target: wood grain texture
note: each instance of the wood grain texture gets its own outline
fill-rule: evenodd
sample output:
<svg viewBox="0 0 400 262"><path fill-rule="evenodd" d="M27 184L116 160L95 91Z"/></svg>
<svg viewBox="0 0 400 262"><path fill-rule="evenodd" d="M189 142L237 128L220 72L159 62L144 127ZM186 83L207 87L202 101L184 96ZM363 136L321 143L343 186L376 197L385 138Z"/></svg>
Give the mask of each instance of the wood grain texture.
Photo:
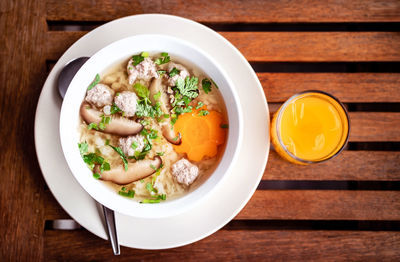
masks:
<svg viewBox="0 0 400 262"><path fill-rule="evenodd" d="M352 61L396 61L400 60L400 32L221 32L221 34L240 50L248 61L301 62Z"/></svg>
<svg viewBox="0 0 400 262"><path fill-rule="evenodd" d="M305 62L358 61L400 61L400 32L221 32L219 33L227 39L241 51L248 61L287 62ZM50 60L55 60L59 58L66 49L87 32L69 32L51 31L46 36L46 58Z"/></svg>
<svg viewBox="0 0 400 262"><path fill-rule="evenodd" d="M202 22L231 23L244 23L255 22L259 23L290 22L337 22L400 21L400 3L395 0L380 1L372 0L338 1L330 0L321 2L316 0L276 1L268 1L256 0L242 1L238 0L226 1L221 0L213 1L189 0L184 1L174 0L163 1L159 0L120 0L117 5L113 0L83 1L77 0L69 1L47 0L47 20L93 21L106 21L125 16L144 13L161 13L181 16Z"/></svg>
<svg viewBox="0 0 400 262"><path fill-rule="evenodd" d="M0 8L0 41L1 45L0 54L0 77L1 81L0 110L1 139L0 144L1 151L0 166L1 173L0 194L0 255L2 261L41 261L43 253L43 238L44 212L42 196L43 180L35 155L33 136L33 128L35 108L44 78L45 66L40 47L42 44L45 25L45 19L41 12L45 6L39 1L22 1L1 1Z"/></svg>
<svg viewBox="0 0 400 262"><path fill-rule="evenodd" d="M262 85L267 98L269 102L283 102L294 94L306 90L321 90L332 94L337 97L340 101L347 103L368 102L400 102L400 73L256 73Z"/></svg>
<svg viewBox="0 0 400 262"><path fill-rule="evenodd" d="M141 250L122 247L118 261L228 261L340 261L395 261L400 259L400 234L396 232L340 231L312 231L306 230L302 231L288 230L284 231L272 230L259 230L255 231L239 230L220 230L211 236L192 244L182 247L164 250ZM103 260L110 261L116 259L111 252L108 242L97 237L84 230L78 231L46 231L45 246L45 261L92 261Z"/></svg>
<svg viewBox="0 0 400 262"><path fill-rule="evenodd" d="M400 134L399 130L400 124L400 113L392 113L376 112L372 113L368 112L353 112L349 113L351 122L350 141L400 141Z"/></svg>
<svg viewBox="0 0 400 262"><path fill-rule="evenodd" d="M294 165L284 160L272 149L269 155L267 166L263 176L263 180L344 180L363 181L367 180L376 181L400 180L400 152L365 151L344 151L334 158L326 162L318 164L306 166L302 166Z"/></svg>
<svg viewBox="0 0 400 262"><path fill-rule="evenodd" d="M266 219L275 219L290 220L294 219L315 220L400 220L400 192L392 191L371 191L363 190L359 191L337 190L257 190L247 205L238 215L235 219L253 219L257 220ZM65 219L70 218L54 199L51 195L45 196L46 215L45 213L46 220ZM45 193L50 194L50 192Z"/></svg>
<svg viewBox="0 0 400 262"><path fill-rule="evenodd" d="M372 191L362 190L358 191L338 190L257 190L251 199L245 207L238 215L235 219L280 219L289 220L294 219L317 220L400 220L400 192L396 191Z"/></svg>

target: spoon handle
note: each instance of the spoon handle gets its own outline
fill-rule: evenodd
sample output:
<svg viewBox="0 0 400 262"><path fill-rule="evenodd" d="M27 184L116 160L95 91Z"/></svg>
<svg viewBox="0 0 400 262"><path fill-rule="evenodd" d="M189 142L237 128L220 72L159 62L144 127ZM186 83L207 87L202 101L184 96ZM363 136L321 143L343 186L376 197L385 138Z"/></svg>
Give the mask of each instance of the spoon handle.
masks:
<svg viewBox="0 0 400 262"><path fill-rule="evenodd" d="M114 211L110 209L103 205L103 210L107 227L114 255L120 255L120 247L118 243L118 241L115 223L115 216Z"/></svg>

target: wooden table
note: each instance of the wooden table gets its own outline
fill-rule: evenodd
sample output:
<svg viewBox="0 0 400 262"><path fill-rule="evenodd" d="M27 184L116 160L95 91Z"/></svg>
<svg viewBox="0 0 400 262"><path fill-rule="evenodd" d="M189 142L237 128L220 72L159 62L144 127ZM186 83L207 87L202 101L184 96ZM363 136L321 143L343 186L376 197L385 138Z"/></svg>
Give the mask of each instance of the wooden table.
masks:
<svg viewBox="0 0 400 262"><path fill-rule="evenodd" d="M331 1L302 0L294 1L240 1L236 0L207 2L199 0L173 1L148 0L124 1L99 0L95 1L60 1L56 0L38 1L19 0L15 1L1 1L0 6L1 137L0 184L0 239L1 261L22 261L84 261L113 259L110 244L82 228L63 230L57 226L60 219L71 219L54 199L44 181L35 156L33 129L35 108L45 79L52 66L66 49L89 30L116 18L139 13L166 13L186 17L205 24L218 31L241 51L254 67L262 84L272 112L291 95L302 90L317 89L332 93L345 103L349 110L352 126L348 148L338 157L326 163L312 166L296 166L283 161L272 150L262 181L252 199L234 220L214 234L198 242L184 247L159 251L150 251L122 248L121 260L160 260L165 261L232 260L258 261L267 260L359 260L400 261L400 53L400 0L378 1L371 0Z"/></svg>

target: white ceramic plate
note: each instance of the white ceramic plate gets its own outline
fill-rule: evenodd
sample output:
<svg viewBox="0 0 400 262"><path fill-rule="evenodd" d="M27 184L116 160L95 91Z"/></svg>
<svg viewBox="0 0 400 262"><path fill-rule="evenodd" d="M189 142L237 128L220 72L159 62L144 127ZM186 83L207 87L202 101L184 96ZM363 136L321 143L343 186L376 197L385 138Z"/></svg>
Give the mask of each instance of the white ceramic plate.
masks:
<svg viewBox="0 0 400 262"><path fill-rule="evenodd" d="M164 34L180 38L197 45L211 55L225 70L231 77L237 89L243 113L244 132L242 145L238 159L231 170L232 174L222 181L220 186L209 195L208 200L174 217L154 219L135 218L116 213L116 217L118 237L121 245L134 248L151 249L159 249L177 247L197 241L215 232L231 220L246 204L256 189L265 168L269 151L269 113L265 97L260 83L256 75L246 60L234 46L217 33L206 27L193 21L173 16L152 14L127 17L110 22L88 33L69 48L59 60L49 75L44 85L37 108L35 123L35 142L39 163L44 177L50 189L59 203L73 219L91 232L106 240L107 234L103 222L102 212L99 206L77 182L69 170L62 153L58 129L61 103L56 86L57 77L61 69L68 61L81 56L90 56L103 47L119 39L138 34Z"/></svg>

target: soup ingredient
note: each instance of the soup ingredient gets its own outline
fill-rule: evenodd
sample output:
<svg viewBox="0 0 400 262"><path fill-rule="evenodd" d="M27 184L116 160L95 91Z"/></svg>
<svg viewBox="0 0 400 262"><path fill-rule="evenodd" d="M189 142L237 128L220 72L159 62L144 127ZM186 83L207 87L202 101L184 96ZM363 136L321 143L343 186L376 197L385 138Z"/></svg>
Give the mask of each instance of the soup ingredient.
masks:
<svg viewBox="0 0 400 262"><path fill-rule="evenodd" d="M123 137L119 139L119 145L125 155L130 156L134 156L135 151L143 152L142 151L145 146L145 141L144 143L145 137L139 134L138 135L126 137Z"/></svg>
<svg viewBox="0 0 400 262"><path fill-rule="evenodd" d="M187 186L188 186L194 182L197 177L199 173L199 170L197 166L191 163L187 160L187 159L183 158L178 161L172 165L172 174L177 181L178 182Z"/></svg>
<svg viewBox="0 0 400 262"><path fill-rule="evenodd" d="M81 142L83 143L78 143L78 145L80 152L81 156L86 164L87 164L89 168L93 170L96 164L99 165L100 165L99 168L100 173L104 171L105 170L110 170L110 165L104 158L100 156L95 153L90 153L86 154L88 150L88 146L87 142Z"/></svg>
<svg viewBox="0 0 400 262"><path fill-rule="evenodd" d="M189 160L196 161L202 160L204 156L213 157L217 155L217 146L222 144L225 140L225 136L226 130L220 127L223 120L222 114L216 111L209 111L209 114L203 116L198 114L202 110L206 110L205 106L201 109L197 109L190 113L180 115L174 126L176 132L179 132L182 136L182 144L174 147L177 153L186 153Z"/></svg>
<svg viewBox="0 0 400 262"><path fill-rule="evenodd" d="M132 117L135 115L137 102L138 99L136 94L133 92L127 91L125 91L114 97L114 102L117 107L124 113L124 116L128 117Z"/></svg>
<svg viewBox="0 0 400 262"><path fill-rule="evenodd" d="M187 77L184 79L178 78L176 82L176 86L182 96L185 96L189 98L196 98L198 95L198 78L196 77L191 77L193 78Z"/></svg>
<svg viewBox="0 0 400 262"><path fill-rule="evenodd" d="M205 78L202 81L202 86L203 90L207 95L210 91L211 92L212 87L211 85L211 81L209 79Z"/></svg>
<svg viewBox="0 0 400 262"><path fill-rule="evenodd" d="M112 149L120 155L120 157L122 160L124 164L124 168L126 172L128 169L128 163L126 155L122 152L121 148L112 146L113 145L109 145Z"/></svg>
<svg viewBox="0 0 400 262"><path fill-rule="evenodd" d="M162 113L169 116L169 112L168 105L169 104L167 94L166 94L162 85L161 79L154 79L150 86L150 99L153 105L159 103L159 107ZM181 142L181 138L180 134L176 134L173 129L170 117L167 117L164 121L160 123L161 125L162 133L165 139L170 143L178 146Z"/></svg>
<svg viewBox="0 0 400 262"><path fill-rule="evenodd" d="M143 129L143 125L132 120L125 118L113 115L111 119L107 125L106 125L104 130L100 130L106 133L124 136L134 135L138 133ZM103 116L102 112L92 108L87 102L83 102L80 109L80 113L84 121L89 125L93 123L99 124L102 120Z"/></svg>
<svg viewBox="0 0 400 262"><path fill-rule="evenodd" d="M158 78L158 76L157 69L155 64L150 57L147 57L142 59L144 60L138 63L140 64L135 64L139 61L138 60L133 58L129 60L127 68L127 70L129 78L128 77L129 84L133 84L137 79L141 79L147 81L149 81L152 77Z"/></svg>
<svg viewBox="0 0 400 262"><path fill-rule="evenodd" d="M151 175L156 172L152 167L159 169L162 163L162 159L158 156L153 159L148 159L134 162L134 163L128 162L128 169L126 172L123 165L114 166L109 170L102 173L100 179L107 181L111 181L117 184L123 185L131 183L147 177ZM98 172L100 167L97 164L94 169L95 172Z"/></svg>
<svg viewBox="0 0 400 262"><path fill-rule="evenodd" d="M98 84L89 90L88 89L85 99L86 101L99 108L100 108L106 105L111 105L113 100L114 90L113 90L106 85L104 84Z"/></svg>
<svg viewBox="0 0 400 262"><path fill-rule="evenodd" d="M122 187L120 191L118 193L119 195L131 198L134 198L135 192L134 190L128 190L127 192L126 187Z"/></svg>
<svg viewBox="0 0 400 262"><path fill-rule="evenodd" d="M139 83L135 83L134 87L138 95L141 99L138 101L137 106L137 110L136 115L139 117L151 117L153 118L161 116L163 113L161 109L160 108L160 103L155 103L152 107L150 97L150 93L149 89L145 86ZM152 81L154 82L156 79Z"/></svg>
<svg viewBox="0 0 400 262"><path fill-rule="evenodd" d="M96 74L95 79L88 87L87 90L90 90L96 85L100 82L100 75L98 74Z"/></svg>
<svg viewBox="0 0 400 262"><path fill-rule="evenodd" d="M161 53L161 57L156 59L155 62L155 64L159 65L167 63L170 61L170 56L167 54L169 53L163 52Z"/></svg>
<svg viewBox="0 0 400 262"><path fill-rule="evenodd" d="M169 86L176 86L176 82L178 79L182 79L183 80L190 75L188 71L183 65L170 62L168 65L168 73L169 71L168 82Z"/></svg>

